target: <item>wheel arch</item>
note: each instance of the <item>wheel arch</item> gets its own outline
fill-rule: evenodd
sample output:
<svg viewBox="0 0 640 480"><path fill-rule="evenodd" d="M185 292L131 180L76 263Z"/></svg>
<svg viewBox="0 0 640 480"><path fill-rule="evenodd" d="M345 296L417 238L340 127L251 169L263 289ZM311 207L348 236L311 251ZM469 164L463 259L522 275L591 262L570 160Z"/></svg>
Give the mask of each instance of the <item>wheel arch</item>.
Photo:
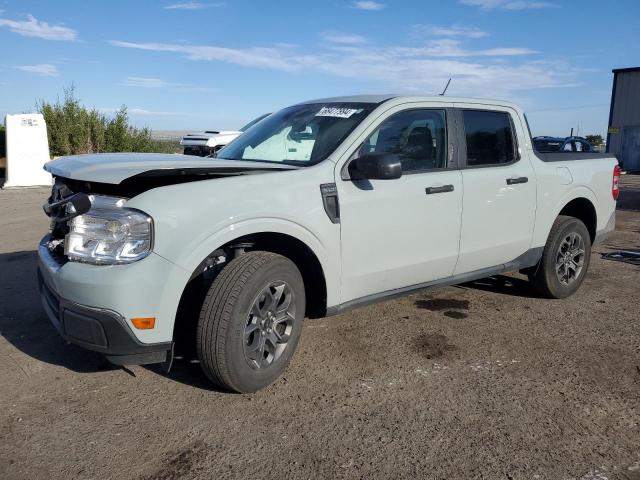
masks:
<svg viewBox="0 0 640 480"><path fill-rule="evenodd" d="M300 271L303 278L305 289L305 294L307 301L306 316L313 318L325 316L327 307L327 282L322 264L315 253L305 242L291 235L277 232L256 232L231 240L220 248L225 249L232 249L237 245L247 245L247 250L258 250L267 251L281 255L292 261Z"/></svg>
<svg viewBox="0 0 640 480"><path fill-rule="evenodd" d="M292 234L275 231L257 231L225 239L224 243L209 248L209 253L194 266L189 280L182 291L174 323L173 338L177 343L190 345L195 336L198 315L205 295L217 274L213 265L217 257L224 255L229 262L235 255L240 255L245 251L254 251L261 250L279 254L289 259L297 266L303 278L306 298L306 316L310 318L318 318L326 315L329 296L327 286L330 285L326 272L326 268L316 252L309 244Z"/></svg>
<svg viewBox="0 0 640 480"><path fill-rule="evenodd" d="M595 193L589 188L583 185L575 187L553 199L553 192L543 192L540 202L537 209L536 222L533 235L532 247L544 246L548 238L553 224L558 216L567 214L580 219L585 223L593 242L596 232L603 226L598 227L598 222L602 222L602 211L598 212L598 202Z"/></svg>
<svg viewBox="0 0 640 480"><path fill-rule="evenodd" d="M585 225L590 234L591 242L593 243L595 239L597 230L597 211L592 201L585 197L581 196L568 201L560 210L556 216L563 215L574 217L582 221Z"/></svg>

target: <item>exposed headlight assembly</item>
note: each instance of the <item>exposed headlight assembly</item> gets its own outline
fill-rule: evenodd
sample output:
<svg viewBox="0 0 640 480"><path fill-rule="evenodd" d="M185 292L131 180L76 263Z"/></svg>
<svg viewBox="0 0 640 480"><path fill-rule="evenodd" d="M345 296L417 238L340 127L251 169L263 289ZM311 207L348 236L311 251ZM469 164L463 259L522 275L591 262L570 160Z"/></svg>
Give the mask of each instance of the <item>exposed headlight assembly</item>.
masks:
<svg viewBox="0 0 640 480"><path fill-rule="evenodd" d="M140 211L123 207L125 199L113 197L90 195L91 207L89 211L68 221L69 231L65 238L65 253L71 261L99 264L119 264L130 263L144 258L151 252L152 244L153 225L151 217ZM67 214L73 214L74 206L70 203L66 205Z"/></svg>

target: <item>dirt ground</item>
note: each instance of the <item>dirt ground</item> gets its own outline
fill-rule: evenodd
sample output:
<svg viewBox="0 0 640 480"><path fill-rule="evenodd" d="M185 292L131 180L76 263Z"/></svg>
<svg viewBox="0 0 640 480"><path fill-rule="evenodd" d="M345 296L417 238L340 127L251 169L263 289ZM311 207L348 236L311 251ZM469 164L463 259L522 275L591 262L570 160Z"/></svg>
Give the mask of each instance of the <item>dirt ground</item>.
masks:
<svg viewBox="0 0 640 480"><path fill-rule="evenodd" d="M47 195L47 190L0 190L0 479L55 479L326 478L640 479L640 267L602 259L600 254L615 249L640 249L640 177L624 177L616 234L594 250L589 276L575 297L558 301L537 298L517 274L415 295L326 319L307 321L297 353L285 376L264 391L251 395L224 394L211 388L196 363L178 362L168 376L157 367L114 368L99 356L63 342L41 310L35 278L35 246L49 225L40 208Z"/></svg>

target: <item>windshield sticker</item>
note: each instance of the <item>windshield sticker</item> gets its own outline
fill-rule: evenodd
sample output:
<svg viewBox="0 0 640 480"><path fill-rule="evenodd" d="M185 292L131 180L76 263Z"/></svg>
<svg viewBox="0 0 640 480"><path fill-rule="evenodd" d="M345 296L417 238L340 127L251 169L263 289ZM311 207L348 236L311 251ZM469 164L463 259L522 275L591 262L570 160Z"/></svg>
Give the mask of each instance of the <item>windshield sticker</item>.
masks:
<svg viewBox="0 0 640 480"><path fill-rule="evenodd" d="M338 107L323 107L315 116L327 117L344 118L349 118L353 115L359 113L363 111L363 109L340 108Z"/></svg>

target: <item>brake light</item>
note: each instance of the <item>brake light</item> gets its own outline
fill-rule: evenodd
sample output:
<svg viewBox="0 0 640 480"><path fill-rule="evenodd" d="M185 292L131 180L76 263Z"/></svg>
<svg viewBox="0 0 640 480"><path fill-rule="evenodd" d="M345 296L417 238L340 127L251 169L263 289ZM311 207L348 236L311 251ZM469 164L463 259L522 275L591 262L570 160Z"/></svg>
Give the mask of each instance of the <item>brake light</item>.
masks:
<svg viewBox="0 0 640 480"><path fill-rule="evenodd" d="M616 200L618 199L620 191L619 186L619 182L621 171L620 165L616 165L613 170L612 193L613 199Z"/></svg>

